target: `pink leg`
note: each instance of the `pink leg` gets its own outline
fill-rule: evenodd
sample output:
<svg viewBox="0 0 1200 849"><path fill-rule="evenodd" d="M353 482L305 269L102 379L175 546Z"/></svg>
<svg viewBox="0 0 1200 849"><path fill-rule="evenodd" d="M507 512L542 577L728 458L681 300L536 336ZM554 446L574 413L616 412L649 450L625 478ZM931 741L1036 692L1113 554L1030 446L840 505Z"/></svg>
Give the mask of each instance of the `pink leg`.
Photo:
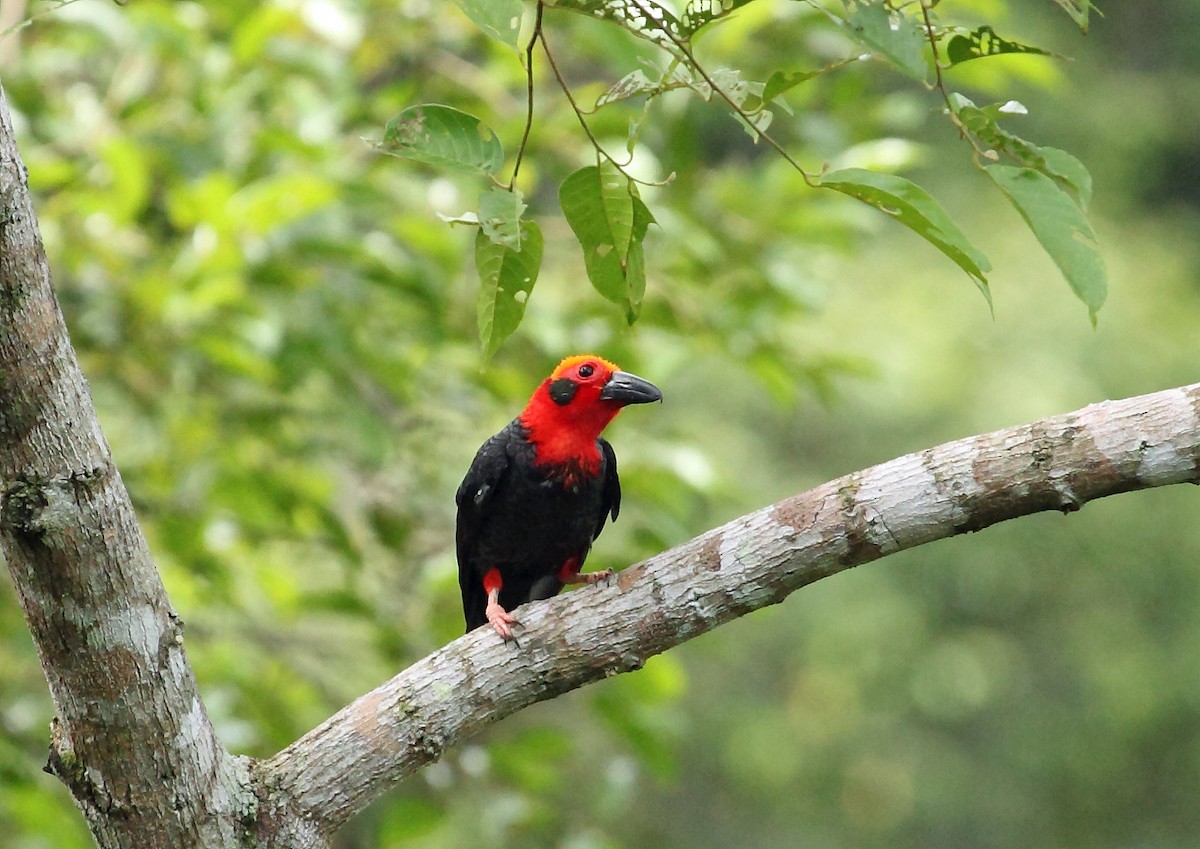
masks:
<svg viewBox="0 0 1200 849"><path fill-rule="evenodd" d="M498 569L490 569L483 578L483 584L487 594L488 601L485 611L485 615L490 625L505 642L516 641L510 626L521 624L500 605L498 599L499 593L502 586L502 580Z"/></svg>
<svg viewBox="0 0 1200 849"><path fill-rule="evenodd" d="M590 573L580 573L581 557L575 556L567 559L559 569L557 576L564 584L587 584L592 585L609 580L614 573L610 568Z"/></svg>

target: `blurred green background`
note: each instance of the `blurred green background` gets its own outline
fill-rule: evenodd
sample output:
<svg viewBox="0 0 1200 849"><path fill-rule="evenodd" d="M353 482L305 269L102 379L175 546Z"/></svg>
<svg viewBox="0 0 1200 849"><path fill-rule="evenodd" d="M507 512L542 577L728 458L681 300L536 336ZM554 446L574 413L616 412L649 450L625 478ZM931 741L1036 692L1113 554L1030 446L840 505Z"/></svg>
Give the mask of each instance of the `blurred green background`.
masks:
<svg viewBox="0 0 1200 849"><path fill-rule="evenodd" d="M452 541L453 491L480 441L505 423L562 354L593 349L660 384L667 403L626 413L609 431L621 459L626 506L592 553L592 568L624 566L741 514L835 476L940 442L1196 380L1200 304L1200 2L1107 3L1086 37L1048 0L945 2L938 10L1072 57L984 59L950 73L948 84L981 102L1016 97L1030 109L1013 132L1078 154L1096 178L1094 216L1112 287L1096 330L1020 220L977 171L929 95L877 63L861 63L798 87L773 130L802 161L901 167L935 193L994 264L995 319L963 273L908 231L844 197L812 191L717 107L681 93L662 99L645 125L639 173L677 180L643 193L659 222L647 239L648 288L643 318L633 330L584 283L579 250L556 208L555 185L590 155L565 102L539 70L538 116L521 182L546 235L546 262L522 327L484 371L476 344L471 232L436 219L472 208L482 186L372 153L386 119L413 102L446 102L481 115L514 150L524 111L521 66L448 3L326 0L24 4L3 0L4 14L41 16L0 43L0 64L62 305L110 442L187 633L187 647L217 731L232 751L269 756L339 707L462 631ZM1044 514L916 550L824 581L621 676L522 712L405 782L338 835L338 847L1010 847L1195 847L1200 829L1200 491L1180 488L1115 497L1070 516ZM68 849L91 843L65 789L42 771L52 707L10 583L0 581L0 848ZM759 0L700 41L701 61L744 68L754 80L852 55L852 47L802 4ZM562 13L547 14L548 36L584 102L632 68L648 49L607 25ZM598 135L619 152L630 112L613 108L594 117Z"/></svg>

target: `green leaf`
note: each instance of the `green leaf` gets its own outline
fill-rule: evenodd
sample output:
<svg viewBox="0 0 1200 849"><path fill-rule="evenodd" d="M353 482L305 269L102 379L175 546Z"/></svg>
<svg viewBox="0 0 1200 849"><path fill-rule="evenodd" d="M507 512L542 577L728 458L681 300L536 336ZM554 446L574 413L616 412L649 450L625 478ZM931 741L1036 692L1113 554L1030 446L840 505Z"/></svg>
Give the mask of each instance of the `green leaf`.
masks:
<svg viewBox="0 0 1200 849"><path fill-rule="evenodd" d="M479 205L478 220L482 233L497 244L515 251L521 251L521 216L526 208L522 194L515 190L511 191L498 187L493 187L481 196Z"/></svg>
<svg viewBox="0 0 1200 849"><path fill-rule="evenodd" d="M1071 191L1082 209L1086 211L1090 203L1092 192L1092 179L1089 172L1082 162L1068 152L1053 147L1038 147L1042 160L1044 171Z"/></svg>
<svg viewBox="0 0 1200 849"><path fill-rule="evenodd" d="M608 224L612 242L622 263L626 261L632 239L634 218L634 196L630 182L611 163L605 162L599 169L600 195L605 220Z"/></svg>
<svg viewBox="0 0 1200 849"><path fill-rule="evenodd" d="M708 79L700 78L691 81L690 87L706 101L718 95L713 86L724 94L746 114L735 114L736 118L751 137L757 142L761 133L766 131L773 118L773 113L765 108L765 102L761 95L766 87L764 83L741 79L741 70L727 68L718 68L708 73Z"/></svg>
<svg viewBox="0 0 1200 849"><path fill-rule="evenodd" d="M630 2L626 0L554 0L547 5L558 8L582 13L592 18L610 21L636 36L649 40L678 58L685 58L670 37L687 42L688 37L677 18L668 9L657 3Z"/></svg>
<svg viewBox="0 0 1200 849"><path fill-rule="evenodd" d="M1056 148L1041 147L1011 133L999 126L998 122L1002 117L1026 115L1026 109L1015 100L978 107L959 92L949 96L951 104L963 125L992 148L1007 154L1024 166L1033 168L1049 177L1071 193L1081 208L1086 209L1090 202L1092 190L1092 179L1086 167L1073 155Z"/></svg>
<svg viewBox="0 0 1200 849"><path fill-rule="evenodd" d="M517 49L523 9L523 0L456 0L457 4L463 11L486 34L512 48Z"/></svg>
<svg viewBox="0 0 1200 849"><path fill-rule="evenodd" d="M901 12L889 10L883 1L871 2L867 0L843 0L849 12L847 31L852 38L887 59L905 74L922 81L926 78L928 67L925 55L927 40L915 18Z"/></svg>
<svg viewBox="0 0 1200 849"><path fill-rule="evenodd" d="M747 87L755 83L741 80L741 70L729 68L717 68L708 72L708 79L698 75L690 82L689 86L707 102L715 96L719 97L713 86L722 91L740 106L752 92ZM762 89L763 84L759 83L758 90ZM708 83L711 78L712 84Z"/></svg>
<svg viewBox="0 0 1200 849"><path fill-rule="evenodd" d="M650 79L642 70L635 70L625 76L598 97L595 104L596 108L642 95L651 98L668 91L688 87L692 84L686 77L672 73L655 80Z"/></svg>
<svg viewBox="0 0 1200 849"><path fill-rule="evenodd" d="M652 95L661 91L660 84L656 81L651 80L642 70L638 69L627 74L597 98L594 106L598 108L607 104L621 101L645 94Z"/></svg>
<svg viewBox="0 0 1200 849"><path fill-rule="evenodd" d="M679 20L681 31L682 40L689 41L700 29L713 22L723 18L740 7L752 2L752 0L690 0Z"/></svg>
<svg viewBox="0 0 1200 849"><path fill-rule="evenodd" d="M1015 101L978 107L960 94L955 93L950 96L950 101L963 126L995 150L1008 154L1026 166L1042 168L1041 156L1038 146L1000 127L998 121L1001 117L1027 114L1025 108Z"/></svg>
<svg viewBox="0 0 1200 849"><path fill-rule="evenodd" d="M641 199L635 196L634 200L633 239L630 245L627 260L627 285L625 309L627 323L632 325L640 313L645 291L645 270L643 241L650 224L656 221Z"/></svg>
<svg viewBox="0 0 1200 849"><path fill-rule="evenodd" d="M503 149L495 133L474 116L451 107L437 104L423 104L407 108L389 122L385 128L384 139L376 148L384 153L443 167L489 174L495 173L503 163Z"/></svg>
<svg viewBox="0 0 1200 849"><path fill-rule="evenodd" d="M639 314L645 283L642 242L653 217L637 195L635 186L608 162L603 166L588 166L573 173L561 184L559 196L564 215L583 248L585 265L590 282L603 297L624 307L627 321L632 324Z"/></svg>
<svg viewBox="0 0 1200 849"><path fill-rule="evenodd" d="M496 243L481 231L475 239L475 263L481 282L477 305L477 317L481 346L485 359L490 359L502 343L519 325L523 317L527 301L539 273L543 248L543 237L536 222L524 220L521 224L521 249L515 250Z"/></svg>
<svg viewBox="0 0 1200 849"><path fill-rule="evenodd" d="M768 103L799 84L820 75L859 61L864 57L852 56L831 62L820 68L814 70L794 72L775 71L768 78L761 93L761 98L764 103Z"/></svg>
<svg viewBox="0 0 1200 849"><path fill-rule="evenodd" d="M820 74L821 70L800 72L786 72L776 71L772 73L765 83L761 97L764 102L769 102L780 95L799 84Z"/></svg>
<svg viewBox="0 0 1200 849"><path fill-rule="evenodd" d="M968 33L958 33L949 40L946 49L946 55L951 67L973 59L1006 54L1031 54L1049 56L1055 55L1039 48L1005 39L997 35L991 27L984 25Z"/></svg>
<svg viewBox="0 0 1200 849"><path fill-rule="evenodd" d="M547 4L557 8L580 12L592 17L611 21L637 36L653 41L679 58L683 58L675 41L687 44L704 27L727 16L753 0L691 0L678 18L662 2L620 0L553 0Z"/></svg>
<svg viewBox="0 0 1200 849"><path fill-rule="evenodd" d="M972 245L934 198L919 186L902 177L853 168L827 173L820 178L820 185L851 196L891 215L935 246L969 275L991 306L991 295L985 275L991 268L988 259Z"/></svg>
<svg viewBox="0 0 1200 849"><path fill-rule="evenodd" d="M992 164L984 169L1017 210L1060 270L1075 293L1084 302L1094 325L1097 312L1104 302L1107 291L1106 273L1103 261L1096 248L1094 232L1082 211L1054 180L1032 168Z"/></svg>

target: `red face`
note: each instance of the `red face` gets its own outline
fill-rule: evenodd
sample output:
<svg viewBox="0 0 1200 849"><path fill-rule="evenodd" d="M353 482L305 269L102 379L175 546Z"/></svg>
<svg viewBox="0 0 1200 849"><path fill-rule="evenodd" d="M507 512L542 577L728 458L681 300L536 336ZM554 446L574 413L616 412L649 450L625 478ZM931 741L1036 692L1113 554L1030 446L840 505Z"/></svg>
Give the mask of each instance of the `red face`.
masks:
<svg viewBox="0 0 1200 849"><path fill-rule="evenodd" d="M538 450L538 460L545 463L570 462L581 463L586 467L598 467L600 461L596 440L615 415L627 404L661 400L661 392L647 381L622 371L614 364L595 355L579 355L565 358L535 392L521 418Z"/></svg>
<svg viewBox="0 0 1200 849"><path fill-rule="evenodd" d="M622 405L600 400L600 394L612 375L619 370L617 366L599 357L588 355L579 355L564 359L552 373L543 386L550 399L572 418L591 410L596 412L619 409ZM608 423L606 418L600 428Z"/></svg>

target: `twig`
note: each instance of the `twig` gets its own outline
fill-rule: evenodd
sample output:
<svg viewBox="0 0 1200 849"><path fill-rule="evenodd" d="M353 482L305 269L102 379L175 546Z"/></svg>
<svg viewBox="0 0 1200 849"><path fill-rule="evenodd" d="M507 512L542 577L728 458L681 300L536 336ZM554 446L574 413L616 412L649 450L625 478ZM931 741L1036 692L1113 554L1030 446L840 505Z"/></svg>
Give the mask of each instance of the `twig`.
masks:
<svg viewBox="0 0 1200 849"><path fill-rule="evenodd" d="M78 1L79 0L58 0L57 4L40 12L34 13L20 20L3 30L0 30L0 41L22 30L31 26L36 22L53 14L61 9Z"/></svg>
<svg viewBox="0 0 1200 849"><path fill-rule="evenodd" d="M755 125L751 117L732 97L719 87L710 75L697 61L689 46L666 27L662 27L661 31L685 57L690 65L705 81L755 133L761 139L766 142L790 165L798 172L810 187L815 187L820 184L769 134ZM650 19L650 13L640 0L632 0L633 4Z"/></svg>
<svg viewBox="0 0 1200 849"><path fill-rule="evenodd" d="M932 52L935 75L934 87L939 91L945 104L948 117L958 130L961 138L965 139L971 146L973 150L973 157L977 166L982 167L979 162L980 157L987 159L991 158L988 154L993 152L980 146L974 136L957 115L945 87L933 25L930 14L930 10L939 0L921 0L920 4L923 18L926 36Z"/></svg>
<svg viewBox="0 0 1200 849"><path fill-rule="evenodd" d="M609 161L622 175L632 182L650 185L647 181L637 179L624 170L625 166L629 165L632 157L624 163L620 163L605 150L588 125L581 109L560 71L543 32L539 32L539 36L550 67L559 85L570 105L581 127L591 142L598 155Z"/></svg>
<svg viewBox="0 0 1200 849"><path fill-rule="evenodd" d="M526 149L533 121L534 95L533 56L535 45L542 31L544 4L542 0L538 0L536 7L536 14L534 27L525 51L526 60L527 94L527 108L526 119L520 143L516 153L514 166L512 175L508 185L508 190L513 191Z"/></svg>

